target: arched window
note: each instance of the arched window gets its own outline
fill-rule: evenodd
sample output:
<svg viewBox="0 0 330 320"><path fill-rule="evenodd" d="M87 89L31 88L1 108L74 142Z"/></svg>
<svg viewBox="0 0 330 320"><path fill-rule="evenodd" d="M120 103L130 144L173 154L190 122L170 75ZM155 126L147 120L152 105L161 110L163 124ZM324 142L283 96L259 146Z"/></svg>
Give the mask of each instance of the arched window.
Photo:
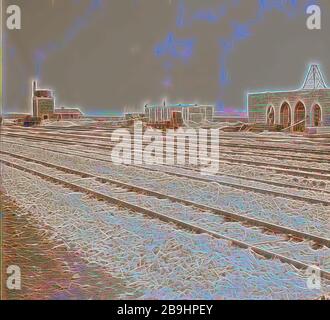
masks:
<svg viewBox="0 0 330 320"><path fill-rule="evenodd" d="M280 124L284 127L282 128L286 128L290 127L291 123L291 110L290 105L286 102L284 102L281 107L280 112Z"/></svg>
<svg viewBox="0 0 330 320"><path fill-rule="evenodd" d="M321 126L322 118L322 111L320 106L319 105L315 105L313 108L312 113L312 119L313 123L311 124L315 127L317 127Z"/></svg>
<svg viewBox="0 0 330 320"><path fill-rule="evenodd" d="M275 123L275 111L273 106L269 106L268 110L267 111L267 124L270 125L274 125Z"/></svg>
<svg viewBox="0 0 330 320"><path fill-rule="evenodd" d="M294 118L295 116L294 123L296 124L294 127L294 131L301 132L302 132L305 130L306 124L306 112L305 107L303 103L299 101L296 106L295 109L295 113Z"/></svg>

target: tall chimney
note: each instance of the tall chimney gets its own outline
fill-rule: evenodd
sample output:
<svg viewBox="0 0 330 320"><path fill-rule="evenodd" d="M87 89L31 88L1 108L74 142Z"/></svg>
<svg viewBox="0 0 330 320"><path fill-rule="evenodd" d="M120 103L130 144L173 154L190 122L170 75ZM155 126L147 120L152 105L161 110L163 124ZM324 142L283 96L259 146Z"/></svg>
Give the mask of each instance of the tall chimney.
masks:
<svg viewBox="0 0 330 320"><path fill-rule="evenodd" d="M37 112L37 107L35 99L35 96L37 88L37 84L35 80L33 80L32 85L32 108L33 116L36 117L37 117L38 111Z"/></svg>
<svg viewBox="0 0 330 320"><path fill-rule="evenodd" d="M37 83L34 79L33 84L33 95L37 89Z"/></svg>

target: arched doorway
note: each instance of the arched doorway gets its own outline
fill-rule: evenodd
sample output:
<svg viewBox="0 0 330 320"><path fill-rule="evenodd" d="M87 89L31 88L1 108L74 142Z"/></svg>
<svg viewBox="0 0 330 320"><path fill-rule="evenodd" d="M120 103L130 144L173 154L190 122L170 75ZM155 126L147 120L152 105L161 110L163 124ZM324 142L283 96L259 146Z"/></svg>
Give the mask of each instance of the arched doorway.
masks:
<svg viewBox="0 0 330 320"><path fill-rule="evenodd" d="M298 102L295 108L294 123L296 124L294 127L294 131L300 132L304 132L306 125L306 112L304 104L302 102Z"/></svg>
<svg viewBox="0 0 330 320"><path fill-rule="evenodd" d="M322 118L322 111L320 106L319 105L315 105L312 110L312 125L313 127L317 127L321 126Z"/></svg>
<svg viewBox="0 0 330 320"><path fill-rule="evenodd" d="M291 110L290 105L286 102L282 104L280 112L280 124L284 127L282 128L286 128L290 127L291 123Z"/></svg>
<svg viewBox="0 0 330 320"><path fill-rule="evenodd" d="M269 106L268 110L267 111L267 124L270 125L274 125L275 123L275 111L273 106Z"/></svg>

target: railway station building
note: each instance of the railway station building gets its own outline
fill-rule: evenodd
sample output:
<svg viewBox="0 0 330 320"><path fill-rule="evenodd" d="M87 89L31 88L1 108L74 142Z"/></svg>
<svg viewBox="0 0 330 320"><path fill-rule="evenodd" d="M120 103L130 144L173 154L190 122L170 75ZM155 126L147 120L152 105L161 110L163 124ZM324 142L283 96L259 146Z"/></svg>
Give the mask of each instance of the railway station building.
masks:
<svg viewBox="0 0 330 320"><path fill-rule="evenodd" d="M285 129L298 132L303 132L307 127L312 128L325 127L330 126L330 91L325 82L319 66L317 65L311 65L309 69L302 88L297 90L272 92L254 93L248 94L248 110L249 122L254 123L263 123L271 126L278 125Z"/></svg>
<svg viewBox="0 0 330 320"><path fill-rule="evenodd" d="M167 106L165 102L163 105L145 105L145 114L147 118L149 123L163 123L171 120L175 117L180 117L184 123L191 121L195 123L201 123L205 121L212 121L214 114L214 106L209 105L189 104L174 104L168 105Z"/></svg>
<svg viewBox="0 0 330 320"><path fill-rule="evenodd" d="M79 108L66 108L62 107L58 109L55 109L54 115L54 119L61 120L66 120L79 119L83 118L84 115L83 114Z"/></svg>
<svg viewBox="0 0 330 320"><path fill-rule="evenodd" d="M33 95L32 99L33 111L33 116L37 118L41 118L43 120L47 120L53 117L54 113L55 105L55 99L51 90L41 89L37 89L37 85L36 81L33 81Z"/></svg>

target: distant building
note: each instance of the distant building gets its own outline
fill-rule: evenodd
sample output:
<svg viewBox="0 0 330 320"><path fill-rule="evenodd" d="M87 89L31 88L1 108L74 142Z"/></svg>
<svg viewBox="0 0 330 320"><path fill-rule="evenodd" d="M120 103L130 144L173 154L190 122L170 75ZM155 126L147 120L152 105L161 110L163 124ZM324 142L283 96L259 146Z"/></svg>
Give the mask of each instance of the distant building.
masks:
<svg viewBox="0 0 330 320"><path fill-rule="evenodd" d="M241 113L239 112L235 113L231 112L233 113L216 113L213 118L213 122L218 122L222 123L224 122L229 123L227 122L234 123L241 122L246 123L249 121L248 117L246 113Z"/></svg>
<svg viewBox="0 0 330 320"><path fill-rule="evenodd" d="M33 106L33 116L45 120L52 118L54 113L55 104L55 100L52 91L43 89L42 90L38 89L37 90L37 85L36 81L33 81L33 96L32 100Z"/></svg>
<svg viewBox="0 0 330 320"><path fill-rule="evenodd" d="M143 122L147 122L148 120L145 115L144 113L132 112L134 113L125 113L124 117L125 119L126 125L131 126L138 121Z"/></svg>
<svg viewBox="0 0 330 320"><path fill-rule="evenodd" d="M22 119L32 114L26 113L5 113L3 116L4 120L5 119L13 120Z"/></svg>
<svg viewBox="0 0 330 320"><path fill-rule="evenodd" d="M214 113L214 106L207 105L191 104L178 104L166 105L164 102L164 105L145 105L145 113L149 123L163 123L168 121L172 121L174 117L182 119L183 122L190 122L201 123L205 121L212 121Z"/></svg>
<svg viewBox="0 0 330 320"><path fill-rule="evenodd" d="M304 131L306 127L313 127L330 126L330 89L326 85L318 65L311 65L309 69L303 86L301 89L290 91L274 92L254 93L248 94L248 105L249 121L255 123L262 123L270 125L278 125L296 131Z"/></svg>
<svg viewBox="0 0 330 320"><path fill-rule="evenodd" d="M84 115L79 108L65 108L63 107L59 109L55 109L54 116L55 119L58 120L68 120L81 119Z"/></svg>
<svg viewBox="0 0 330 320"><path fill-rule="evenodd" d="M137 112L133 113L125 113L125 120L129 120L127 121L134 120L132 121L137 120L145 120L145 115L144 113L140 113Z"/></svg>

